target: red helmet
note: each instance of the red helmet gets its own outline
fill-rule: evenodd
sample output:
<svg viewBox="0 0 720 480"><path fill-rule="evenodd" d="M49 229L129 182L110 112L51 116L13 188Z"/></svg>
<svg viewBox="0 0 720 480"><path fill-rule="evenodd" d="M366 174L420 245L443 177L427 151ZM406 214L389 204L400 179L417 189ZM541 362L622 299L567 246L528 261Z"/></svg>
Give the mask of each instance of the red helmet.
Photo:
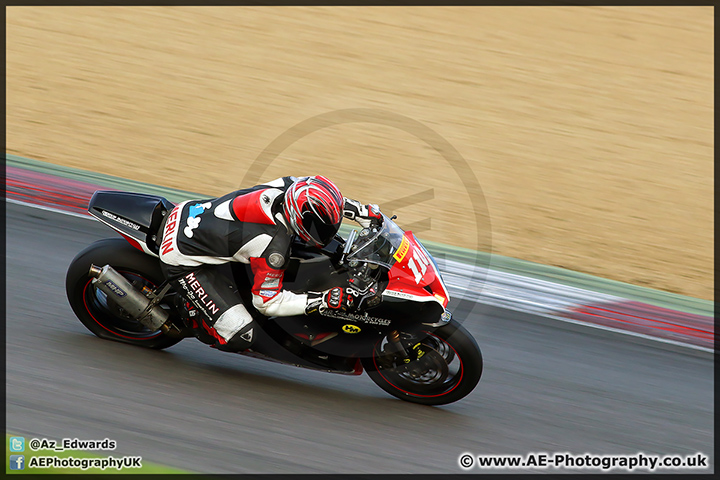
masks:
<svg viewBox="0 0 720 480"><path fill-rule="evenodd" d="M304 241L313 246L325 246L330 242L339 229L343 217L344 199L338 188L328 179L322 176L300 177L286 191L284 195L284 215L291 229Z"/></svg>

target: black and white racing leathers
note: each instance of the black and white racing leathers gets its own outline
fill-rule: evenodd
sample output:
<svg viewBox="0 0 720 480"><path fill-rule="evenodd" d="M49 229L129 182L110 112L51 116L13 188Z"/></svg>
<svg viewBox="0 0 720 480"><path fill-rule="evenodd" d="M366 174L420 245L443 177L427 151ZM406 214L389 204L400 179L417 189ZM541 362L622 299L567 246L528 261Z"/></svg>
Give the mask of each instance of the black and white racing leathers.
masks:
<svg viewBox="0 0 720 480"><path fill-rule="evenodd" d="M234 282L223 274L217 266L232 262L250 264L252 272L252 306L266 316L287 316L304 314L309 301L315 301L318 295L298 294L283 289L283 275L288 262L293 235L287 226L282 212L283 194L296 178L283 177L265 184L232 192L218 198L183 202L170 212L164 226L160 248L160 258L164 273L175 289L191 302L200 314L199 326L213 338L215 347L222 350L239 351L250 347L255 337L255 323L234 286ZM367 207L346 198L345 216L359 221Z"/></svg>

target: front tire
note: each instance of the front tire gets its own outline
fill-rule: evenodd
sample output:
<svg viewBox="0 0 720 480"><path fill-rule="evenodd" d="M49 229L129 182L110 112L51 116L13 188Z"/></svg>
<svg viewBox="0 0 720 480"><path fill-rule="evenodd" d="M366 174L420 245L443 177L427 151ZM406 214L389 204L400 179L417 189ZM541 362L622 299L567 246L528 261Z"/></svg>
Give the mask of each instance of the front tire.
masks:
<svg viewBox="0 0 720 480"><path fill-rule="evenodd" d="M138 250L122 239L114 238L95 242L76 255L69 267L66 276L66 292L69 303L80 321L93 333L98 337L155 349L163 349L178 343L181 338L167 336L159 330L152 331L128 315L103 292L92 285L92 279L89 275L90 264L94 264L101 267L109 264L132 283L153 289L162 283L164 278L158 260ZM172 310L171 304L166 296L160 304L161 307Z"/></svg>
<svg viewBox="0 0 720 480"><path fill-rule="evenodd" d="M362 359L363 366L372 380L386 392L396 397L410 402L428 405L442 405L457 401L465 397L475 388L482 374L483 364L481 352L475 340L463 326L452 319L449 324L438 328L433 331L424 331L419 334L411 335L401 333L401 340L407 351L415 351L416 359L406 363L401 362L386 340L377 343L370 357Z"/></svg>

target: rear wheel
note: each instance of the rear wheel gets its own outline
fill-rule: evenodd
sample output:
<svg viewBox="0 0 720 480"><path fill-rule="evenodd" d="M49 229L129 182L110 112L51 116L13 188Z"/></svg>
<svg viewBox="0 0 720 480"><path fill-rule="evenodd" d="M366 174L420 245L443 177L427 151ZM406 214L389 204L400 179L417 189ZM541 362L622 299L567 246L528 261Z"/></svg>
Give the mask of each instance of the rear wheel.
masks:
<svg viewBox="0 0 720 480"><path fill-rule="evenodd" d="M156 349L167 348L179 342L181 338L167 336L159 330L152 331L133 318L102 291L93 286L92 279L88 274L91 263L101 267L107 264L111 266L139 289L146 287L154 289L162 283L164 277L160 269L158 260L136 249L122 239L104 239L92 244L78 254L70 264L66 277L66 291L68 300L73 310L81 322L93 333L99 337ZM163 298L159 305L173 315L172 294Z"/></svg>
<svg viewBox="0 0 720 480"><path fill-rule="evenodd" d="M364 366L368 374L375 383L388 393L398 398L411 402L429 405L441 405L457 401L469 394L478 383L482 373L483 365L481 352L476 342L463 326L453 320L450 323L433 331L424 331L417 334L400 333L400 339L410 358L402 358L392 343L385 339L375 345L371 356L362 360Z"/></svg>

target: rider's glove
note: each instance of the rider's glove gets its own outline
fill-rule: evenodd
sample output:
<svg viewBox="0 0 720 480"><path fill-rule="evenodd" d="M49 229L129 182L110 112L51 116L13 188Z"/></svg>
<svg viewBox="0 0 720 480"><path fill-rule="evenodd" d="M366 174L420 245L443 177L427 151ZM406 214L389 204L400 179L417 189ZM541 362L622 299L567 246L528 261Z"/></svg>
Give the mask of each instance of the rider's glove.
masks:
<svg viewBox="0 0 720 480"><path fill-rule="evenodd" d="M305 314L310 314L319 311L323 311L327 310L339 312L340 311L344 312L353 308L355 301L354 297L347 292L343 287L335 287L322 293L308 292L308 299Z"/></svg>
<svg viewBox="0 0 720 480"><path fill-rule="evenodd" d="M380 225L382 217L378 206L374 204L362 205L358 201L345 198L345 201L343 213L344 217L354 220L364 228L368 228L373 224Z"/></svg>

